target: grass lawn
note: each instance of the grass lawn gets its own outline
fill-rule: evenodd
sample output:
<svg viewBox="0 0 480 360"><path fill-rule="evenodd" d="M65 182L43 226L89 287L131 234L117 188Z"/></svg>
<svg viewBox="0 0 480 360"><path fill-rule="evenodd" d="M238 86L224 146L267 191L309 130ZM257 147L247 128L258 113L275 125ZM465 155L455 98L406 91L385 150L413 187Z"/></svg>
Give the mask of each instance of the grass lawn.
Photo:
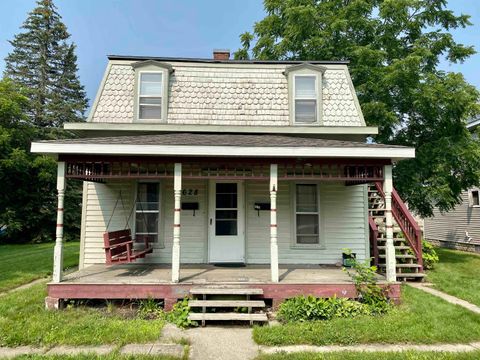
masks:
<svg viewBox="0 0 480 360"><path fill-rule="evenodd" d="M480 340L480 316L465 309L448 303L438 298L406 285L402 287L402 304L387 315L376 317L365 316L354 318L338 318L333 320L304 323L292 323L283 325L254 327L254 339L257 343L265 345L283 345L306 344L320 345L341 344L382 343L417 343L428 344L444 342L453 343L464 343Z"/></svg>
<svg viewBox="0 0 480 360"><path fill-rule="evenodd" d="M45 244L7 245L0 245L0 292L8 290L40 278L46 277L52 273L53 261L53 251L54 243L47 243ZM79 242L66 242L64 245L64 264L65 268L72 267L78 265L79 253Z"/></svg>
<svg viewBox="0 0 480 360"><path fill-rule="evenodd" d="M436 288L449 294L468 301L480 306L480 278L478 275L480 267L480 255L464 252L440 248L436 248L440 261L439 263L435 265L435 269L427 272L427 281L434 283Z"/></svg>
<svg viewBox="0 0 480 360"><path fill-rule="evenodd" d="M480 358L480 351L473 351L475 352L463 353L450 353L428 352L409 352L387 353L381 353L377 352L371 353L346 352L328 353L324 354L306 353L284 354L266 355L262 355L256 358L256 360L376 360L380 359L385 360L476 360Z"/></svg>
<svg viewBox="0 0 480 360"><path fill-rule="evenodd" d="M90 345L111 344L122 345L128 343L141 343L158 340L163 325L163 320L142 320L135 317L129 319L116 313L110 314L106 311L101 309L78 306L60 311L47 311L44 307L44 299L46 295L46 286L38 283L30 288L6 295L0 298L0 346L39 345L44 346L62 344L69 345L92 344Z"/></svg>

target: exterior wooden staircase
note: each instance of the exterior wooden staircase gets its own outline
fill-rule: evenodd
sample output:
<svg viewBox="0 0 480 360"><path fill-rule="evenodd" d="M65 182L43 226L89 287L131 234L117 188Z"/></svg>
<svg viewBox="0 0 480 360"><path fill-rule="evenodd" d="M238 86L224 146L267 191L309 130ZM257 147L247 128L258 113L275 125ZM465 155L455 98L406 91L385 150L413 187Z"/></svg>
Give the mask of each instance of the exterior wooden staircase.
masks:
<svg viewBox="0 0 480 360"><path fill-rule="evenodd" d="M254 322L265 322L269 320L264 310L266 306L265 301L251 298L262 296L264 291L260 288L250 288L234 286L210 286L206 287L193 288L189 291L192 298L189 302L189 306L193 310L189 315L189 319L195 321L200 321L203 327L207 321L248 321L252 326ZM202 312L194 312L199 309Z"/></svg>
<svg viewBox="0 0 480 360"><path fill-rule="evenodd" d="M419 226L400 197L395 188L392 193L393 236L396 258L396 276L398 281L422 281L425 276L423 270L422 247L422 234ZM380 272L386 272L386 224L384 196L383 188L381 183L369 184L368 190L369 210L370 246L374 261Z"/></svg>

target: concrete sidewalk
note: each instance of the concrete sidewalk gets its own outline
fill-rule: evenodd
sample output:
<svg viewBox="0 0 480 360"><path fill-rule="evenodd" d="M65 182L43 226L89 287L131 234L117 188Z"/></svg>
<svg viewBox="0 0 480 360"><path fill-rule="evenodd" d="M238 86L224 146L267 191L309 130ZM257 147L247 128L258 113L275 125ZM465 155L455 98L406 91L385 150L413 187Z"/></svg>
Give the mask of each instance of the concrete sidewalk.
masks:
<svg viewBox="0 0 480 360"><path fill-rule="evenodd" d="M452 304L458 305L478 314L480 314L480 307L477 306L471 303L440 291L431 287L434 284L422 283L406 283L410 286L421 290L430 294L438 297Z"/></svg>
<svg viewBox="0 0 480 360"><path fill-rule="evenodd" d="M445 344L423 345L401 344L370 344L346 346L315 346L305 345L283 346L276 347L260 346L260 352L265 354L286 353L309 352L323 353L338 352L402 352L409 351L432 352L442 352L449 353L470 352L480 350L480 342L474 342L476 343L462 344Z"/></svg>

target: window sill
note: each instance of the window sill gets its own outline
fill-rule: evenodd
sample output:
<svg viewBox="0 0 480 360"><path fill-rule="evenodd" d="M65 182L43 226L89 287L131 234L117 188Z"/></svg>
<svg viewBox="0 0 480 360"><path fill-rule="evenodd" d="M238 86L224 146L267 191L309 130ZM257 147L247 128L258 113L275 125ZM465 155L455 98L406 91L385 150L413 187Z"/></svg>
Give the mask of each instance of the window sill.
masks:
<svg viewBox="0 0 480 360"><path fill-rule="evenodd" d="M313 249L318 250L325 250L326 248L326 246L322 244L294 244L290 246L290 249L295 250L309 250Z"/></svg>
<svg viewBox="0 0 480 360"><path fill-rule="evenodd" d="M165 121L161 119L134 119L134 122L139 123L164 123Z"/></svg>
<svg viewBox="0 0 480 360"><path fill-rule="evenodd" d="M292 126L296 126L311 127L316 127L321 126L320 122L309 123L305 123L299 122L301 123L294 122L293 121Z"/></svg>

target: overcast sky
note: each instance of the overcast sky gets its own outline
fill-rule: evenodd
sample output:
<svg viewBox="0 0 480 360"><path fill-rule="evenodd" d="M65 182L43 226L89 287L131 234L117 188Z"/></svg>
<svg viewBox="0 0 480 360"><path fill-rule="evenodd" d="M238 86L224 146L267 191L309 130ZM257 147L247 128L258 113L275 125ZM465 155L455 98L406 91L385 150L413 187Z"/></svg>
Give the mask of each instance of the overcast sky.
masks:
<svg viewBox="0 0 480 360"><path fill-rule="evenodd" d="M234 51L240 46L238 36L243 32L251 29L253 24L264 17L262 0L97 0L55 0L56 5L77 47L77 52L80 78L86 89L90 102L94 98L107 61L106 54L194 57L210 58L213 48L228 48ZM2 0L2 9L8 9L8 16L3 16L0 25L0 73L3 72L5 56L12 50L8 42L17 33L28 12L34 8L36 0ZM480 52L480 7L477 0L450 0L450 8L458 13L463 12L471 15L474 26L467 29L458 30L454 34L458 42L475 46ZM462 65L441 64L447 70L462 72L469 82L480 88L480 57L478 53Z"/></svg>

